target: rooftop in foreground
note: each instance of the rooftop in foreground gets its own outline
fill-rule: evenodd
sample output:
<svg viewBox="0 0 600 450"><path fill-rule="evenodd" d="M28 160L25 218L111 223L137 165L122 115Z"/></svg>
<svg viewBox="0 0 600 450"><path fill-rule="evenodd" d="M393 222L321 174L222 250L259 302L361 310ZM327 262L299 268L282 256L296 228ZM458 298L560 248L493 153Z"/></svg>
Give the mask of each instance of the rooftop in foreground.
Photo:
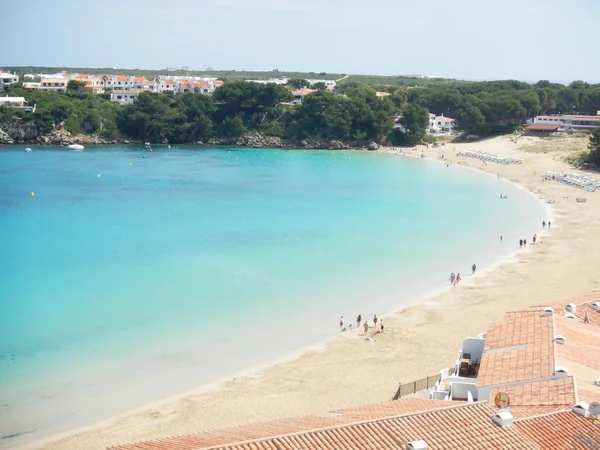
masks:
<svg viewBox="0 0 600 450"><path fill-rule="evenodd" d="M420 440L426 441L429 450L447 448L466 448L474 450L502 449L527 450L541 449L513 427L500 427L492 421L496 412L484 403L459 404L444 402L444 407L435 401L437 409L411 413L375 420L360 421L348 424L338 425L260 438L254 438L265 425L254 425L255 433L240 432L240 428L228 430L229 442L224 442L222 433L206 433L111 447L111 450L200 450L204 449L219 450L290 450L294 449L319 450L345 449L362 450L404 449L409 442Z"/></svg>

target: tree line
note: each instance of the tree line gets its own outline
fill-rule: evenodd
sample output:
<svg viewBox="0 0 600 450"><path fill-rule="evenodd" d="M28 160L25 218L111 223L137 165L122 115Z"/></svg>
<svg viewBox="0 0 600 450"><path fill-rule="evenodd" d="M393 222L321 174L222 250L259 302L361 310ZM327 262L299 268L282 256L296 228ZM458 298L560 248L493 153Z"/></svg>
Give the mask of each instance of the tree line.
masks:
<svg viewBox="0 0 600 450"><path fill-rule="evenodd" d="M455 118L457 127L461 132L482 137L512 132L529 118L541 114L560 114L575 113L595 115L600 109L600 85L576 81L567 86L546 81L530 84L517 81L451 82L419 88L399 88L349 83L340 84L334 93L322 86L313 86L319 90L305 96L301 105L289 105L293 98L290 88L307 87L309 82L300 78L290 80L290 86L231 81L216 89L212 97L193 93L177 94L141 93L133 105L122 106L108 101L108 94L98 96L87 91L81 83L70 82L66 94L23 90L19 84L9 87L9 95L20 96L37 105L36 113L30 114L4 108L0 109L0 124L8 119L32 122L44 133L62 121L71 133L97 134L106 138L118 137L157 142L184 143L195 142L213 137L235 138L251 131L292 140L299 140L311 137L355 143L388 142L398 145L413 145L425 140L429 119L428 112ZM391 95L381 97L376 95L377 90L384 90Z"/></svg>

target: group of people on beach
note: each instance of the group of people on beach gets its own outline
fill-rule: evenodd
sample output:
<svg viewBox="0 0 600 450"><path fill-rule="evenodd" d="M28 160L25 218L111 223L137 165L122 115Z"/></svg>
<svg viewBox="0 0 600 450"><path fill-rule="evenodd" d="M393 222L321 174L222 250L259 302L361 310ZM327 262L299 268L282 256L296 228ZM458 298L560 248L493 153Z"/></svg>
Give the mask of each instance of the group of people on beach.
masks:
<svg viewBox="0 0 600 450"><path fill-rule="evenodd" d="M462 279L460 273L458 273L455 275L453 271L450 275L449 280L450 284L454 286L458 285ZM477 266L474 262L471 268L472 271L472 275L475 275L477 268Z"/></svg>
<svg viewBox="0 0 600 450"><path fill-rule="evenodd" d="M373 318L375 333L384 333L384 325L383 320L379 320L375 314ZM368 334L369 326L368 321L362 321L362 316L363 315L359 314L356 319L356 328L360 328L361 324L363 325L364 333L366 335ZM347 330L344 324L344 319L342 315L339 324L340 328L343 332ZM379 323L379 331L377 328L378 321ZM348 328L352 328L352 324L350 324Z"/></svg>

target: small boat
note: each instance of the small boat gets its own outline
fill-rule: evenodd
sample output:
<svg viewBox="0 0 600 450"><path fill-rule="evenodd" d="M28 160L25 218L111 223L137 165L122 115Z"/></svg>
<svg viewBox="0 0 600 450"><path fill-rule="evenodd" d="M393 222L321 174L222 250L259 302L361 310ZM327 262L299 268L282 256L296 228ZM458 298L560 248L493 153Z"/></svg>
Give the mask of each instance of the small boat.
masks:
<svg viewBox="0 0 600 450"><path fill-rule="evenodd" d="M32 150L32 149L28 147L28 148L25 149L25 152L31 152Z"/></svg>
<svg viewBox="0 0 600 450"><path fill-rule="evenodd" d="M84 148L84 146L79 144L72 144L68 146L69 149L74 150L83 150Z"/></svg>

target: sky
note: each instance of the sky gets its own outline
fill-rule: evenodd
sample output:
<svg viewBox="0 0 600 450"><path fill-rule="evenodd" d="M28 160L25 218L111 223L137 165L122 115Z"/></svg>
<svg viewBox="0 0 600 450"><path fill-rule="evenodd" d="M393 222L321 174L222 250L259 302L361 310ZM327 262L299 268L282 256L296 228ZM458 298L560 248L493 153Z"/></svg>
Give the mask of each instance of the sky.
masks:
<svg viewBox="0 0 600 450"><path fill-rule="evenodd" d="M515 79L526 81L549 80L563 83L578 79L600 83L600 61L597 34L600 17L600 0L363 0L103 0L76 2L69 0L40 0L18 1L0 0L0 31L15 39L5 40L0 51L0 66L105 67L152 69L188 66L193 70L207 69L266 70L392 75L399 74L423 74L470 80Z"/></svg>

